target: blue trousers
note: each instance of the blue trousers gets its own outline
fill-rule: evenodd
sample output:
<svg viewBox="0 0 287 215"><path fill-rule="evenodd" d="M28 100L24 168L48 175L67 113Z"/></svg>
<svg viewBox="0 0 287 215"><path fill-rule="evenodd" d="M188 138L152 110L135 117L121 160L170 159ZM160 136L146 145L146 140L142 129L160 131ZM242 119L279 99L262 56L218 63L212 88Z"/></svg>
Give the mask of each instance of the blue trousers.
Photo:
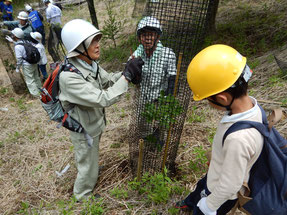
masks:
<svg viewBox="0 0 287 215"><path fill-rule="evenodd" d="M45 77L45 80L48 76L46 69L46 64L42 65L38 65L41 72L43 76L44 79Z"/></svg>
<svg viewBox="0 0 287 215"><path fill-rule="evenodd" d="M200 180L198 182L195 190L188 195L184 201L185 201L186 205L188 205L193 211L193 215L204 215L199 208L198 206L197 208L197 203L199 202L202 197L202 192L204 189L204 193L208 196L211 192L208 190L207 185L207 175ZM217 211L217 215L224 215L228 213L234 206L236 203L237 199L233 200L229 200L224 203Z"/></svg>

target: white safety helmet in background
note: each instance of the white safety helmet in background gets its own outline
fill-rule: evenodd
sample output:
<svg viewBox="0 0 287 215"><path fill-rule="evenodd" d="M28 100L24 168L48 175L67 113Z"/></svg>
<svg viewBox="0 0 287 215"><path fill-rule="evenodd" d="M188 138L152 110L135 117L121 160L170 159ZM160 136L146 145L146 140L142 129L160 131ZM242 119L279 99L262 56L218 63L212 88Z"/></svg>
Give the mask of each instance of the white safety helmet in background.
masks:
<svg viewBox="0 0 287 215"><path fill-rule="evenodd" d="M68 53L72 52L74 50L84 41L88 38L93 35L102 35L102 33L94 26L89 22L85 20L81 19L74 19L65 24L61 32L61 37L65 47Z"/></svg>
<svg viewBox="0 0 287 215"><path fill-rule="evenodd" d="M42 40L42 36L41 33L37 32L31 32L30 35L32 38L39 42L43 41Z"/></svg>
<svg viewBox="0 0 287 215"><path fill-rule="evenodd" d="M25 5L25 10L29 12L33 11L32 10L32 7L29 5Z"/></svg>
<svg viewBox="0 0 287 215"><path fill-rule="evenodd" d="M24 37L24 33L22 29L20 28L16 28L12 30L11 33L16 37L20 39L23 39Z"/></svg>
<svg viewBox="0 0 287 215"><path fill-rule="evenodd" d="M160 23L157 19L153 17L147 16L140 20L137 27L137 35L139 36L142 32L147 31L154 31L158 33L160 36L162 33L162 29Z"/></svg>
<svg viewBox="0 0 287 215"><path fill-rule="evenodd" d="M24 20L28 20L28 16L27 12L23 11L19 12L19 13L17 17L19 19Z"/></svg>

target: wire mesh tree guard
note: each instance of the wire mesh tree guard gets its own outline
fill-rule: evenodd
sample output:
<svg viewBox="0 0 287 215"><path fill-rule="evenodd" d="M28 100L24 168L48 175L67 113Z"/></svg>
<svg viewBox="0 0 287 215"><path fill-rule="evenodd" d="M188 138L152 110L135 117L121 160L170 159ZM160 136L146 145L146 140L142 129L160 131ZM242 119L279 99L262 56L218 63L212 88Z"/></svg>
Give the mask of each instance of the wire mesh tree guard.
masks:
<svg viewBox="0 0 287 215"><path fill-rule="evenodd" d="M201 49L208 29L212 11L213 0L148 0L142 17L146 20L145 25L152 28L145 28L142 34L138 34L139 44L137 50L133 52L132 57L141 57L145 63L143 67L142 80L136 91L134 98L132 119L130 125L129 147L130 163L133 174L138 176L143 172L148 172L153 173L161 171L166 167L170 173L175 173L175 161L182 131L191 94L189 87L186 80L186 74L187 68L191 60ZM147 39L142 39L141 35L147 36L149 31L152 31L159 24L162 31L162 35L157 42L155 38L153 44ZM169 82L172 75L173 81ZM170 82L173 86L171 91ZM137 24L139 29L141 24Z"/></svg>

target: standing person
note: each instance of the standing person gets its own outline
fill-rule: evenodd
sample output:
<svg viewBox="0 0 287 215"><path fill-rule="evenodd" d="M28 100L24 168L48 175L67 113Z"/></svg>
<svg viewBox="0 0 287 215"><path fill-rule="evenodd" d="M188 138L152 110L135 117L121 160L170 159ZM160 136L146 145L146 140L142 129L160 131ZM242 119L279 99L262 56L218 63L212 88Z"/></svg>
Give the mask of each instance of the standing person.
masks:
<svg viewBox="0 0 287 215"><path fill-rule="evenodd" d="M198 182L195 190L185 199L177 203L175 207L190 211L193 210L193 215L223 215L229 212L234 206L237 200L237 194L240 190L244 192L243 184L248 182L251 168L261 153L263 146L263 136L254 128L250 128L238 131L228 135L223 144L223 136L229 127L236 122L244 120L253 121L262 123L262 114L255 98L248 96L247 90L248 86L248 82L252 74L252 72L246 63L246 58L230 46L224 45L212 45L199 52L193 59L188 68L187 77L189 85L193 93L193 97L195 101L207 99L211 107L221 111L227 111L219 123L216 133L213 140L211 162L206 176Z"/></svg>
<svg viewBox="0 0 287 215"><path fill-rule="evenodd" d="M48 40L48 51L52 58L54 62L59 61L61 60L59 45L61 45L61 29L62 31L61 25L61 21L62 13L60 8L54 5L49 1L51 0L43 0L45 4L46 8L46 19L50 26L50 30Z"/></svg>
<svg viewBox="0 0 287 215"><path fill-rule="evenodd" d="M3 0L0 0L0 13L1 17L2 17L4 8L5 5ZM2 18L2 19L3 19L4 18Z"/></svg>
<svg viewBox="0 0 287 215"><path fill-rule="evenodd" d="M43 17L38 11L33 9L30 5L26 5L25 8L28 14L28 19L31 23L33 30L40 33L42 36L42 44L45 45L45 32L43 22Z"/></svg>
<svg viewBox="0 0 287 215"><path fill-rule="evenodd" d="M140 58L136 58L128 62L123 73L107 73L103 68L98 65L97 61L100 56L100 47L99 42L103 34L90 23L84 20L76 19L69 22L64 26L61 34L64 45L68 52L67 57L69 63L79 70L80 74L75 72L61 72L59 80L60 91L59 98L65 111L72 106L71 116L79 122L87 133L92 138L93 143L89 144L87 136L83 133L78 133L70 131L70 136L74 146L75 158L78 172L74 186L73 192L77 200L86 199L90 197L97 181L99 170L99 142L103 131L106 125L105 108L119 101L121 95L128 90L128 81L134 81L135 76L140 76L143 63Z"/></svg>
<svg viewBox="0 0 287 215"><path fill-rule="evenodd" d="M2 17L3 21L13 21L13 11L12 0L4 0L3 15Z"/></svg>
<svg viewBox="0 0 287 215"><path fill-rule="evenodd" d="M137 27L137 36L140 44L130 58L135 57L141 57L145 63L143 67L142 80L140 84L140 94L138 100L138 108L142 107L149 103L153 103L157 104L157 101L162 91L166 95L173 93L176 75L176 57L172 49L163 46L160 40L162 33L162 29L160 23L156 18L147 16L140 20ZM152 133L152 139L156 139L158 143L162 146L164 141L163 139L164 133L159 130L158 125L154 125L152 128L139 111L137 111L137 124L142 137L149 140Z"/></svg>
<svg viewBox="0 0 287 215"><path fill-rule="evenodd" d="M22 67L24 76L26 84L31 95L37 98L39 98L40 94L39 88L41 88L41 82L39 76L37 65L38 64L32 64L28 63L25 59L27 55L24 46L22 45L25 41L24 40L24 34L23 30L19 28L16 28L11 31L12 35L12 39L8 36L6 36L6 39L10 42L14 42L15 46L15 52L17 63L16 68L16 72L19 72L22 65Z"/></svg>
<svg viewBox="0 0 287 215"><path fill-rule="evenodd" d="M32 40L32 41L35 45L39 52L41 57L39 63L38 61L38 66L42 74L43 78L42 82L44 82L48 77L47 70L46 72L47 57L45 52L45 48L41 42L42 40L42 35L38 32L32 32L30 33Z"/></svg>
<svg viewBox="0 0 287 215"><path fill-rule="evenodd" d="M16 21L5 21L4 20L3 25L8 27L9 30L12 30L16 28L20 28L24 33L24 39L26 40L30 40L31 38L30 34L33 30L32 27L28 21L28 15L25 11L20 11L17 17L19 19ZM1 29L4 30L4 33L8 33L6 29Z"/></svg>

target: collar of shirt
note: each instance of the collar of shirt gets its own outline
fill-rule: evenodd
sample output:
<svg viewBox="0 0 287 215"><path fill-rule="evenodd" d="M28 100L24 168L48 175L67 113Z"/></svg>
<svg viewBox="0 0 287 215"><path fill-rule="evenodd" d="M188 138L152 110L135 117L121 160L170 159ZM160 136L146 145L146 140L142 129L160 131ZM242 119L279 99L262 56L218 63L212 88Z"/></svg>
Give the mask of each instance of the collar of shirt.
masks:
<svg viewBox="0 0 287 215"><path fill-rule="evenodd" d="M98 65L94 60L92 63L92 65L91 65L84 61L76 57L71 57L73 58L69 58L69 62L72 64L81 71L82 74L85 79L87 78L87 76L91 74L91 76L96 77L97 67L98 69Z"/></svg>
<svg viewBox="0 0 287 215"><path fill-rule="evenodd" d="M226 114L225 114L220 122L223 123L237 122L238 121L244 120L253 116L256 115L258 110L260 110L257 104L257 100L254 98L250 96L250 100L251 99L253 104L254 104L253 108L250 109L242 113L234 114L230 115L229 116L227 111Z"/></svg>

